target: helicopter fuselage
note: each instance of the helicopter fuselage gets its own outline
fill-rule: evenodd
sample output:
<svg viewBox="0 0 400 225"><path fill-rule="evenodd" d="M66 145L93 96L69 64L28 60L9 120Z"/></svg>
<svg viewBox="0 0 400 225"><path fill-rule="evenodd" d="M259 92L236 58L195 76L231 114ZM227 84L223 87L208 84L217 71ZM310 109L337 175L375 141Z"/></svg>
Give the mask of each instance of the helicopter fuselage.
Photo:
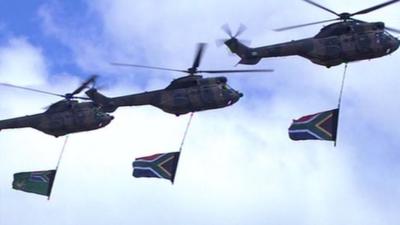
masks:
<svg viewBox="0 0 400 225"><path fill-rule="evenodd" d="M174 81L165 89L142 93L111 98L107 98L99 93L94 88L85 93L94 101L102 105L102 110L114 112L118 107L127 106L152 105L168 113L178 115L212 109L222 108L236 103L242 96L242 94L231 88L226 83L226 77L206 78L198 78L201 76L188 76L174 80Z"/></svg>
<svg viewBox="0 0 400 225"><path fill-rule="evenodd" d="M295 41L255 48L250 48L240 43L237 39L233 38L225 42L230 49L241 57L240 63L245 64L255 64L259 62L261 58L298 55L308 59L316 64L328 67L350 62L381 57L392 53L398 49L400 41L384 30L384 24L379 22L375 23L342 22L329 25L321 30L321 32L314 37Z"/></svg>
<svg viewBox="0 0 400 225"><path fill-rule="evenodd" d="M74 101L68 102L70 103L60 102L53 105L45 112L37 114L9 119L0 121L0 130L4 129L21 128L30 127L56 137L78 132L94 130L107 126L114 117L101 111L90 102L85 102L79 103Z"/></svg>

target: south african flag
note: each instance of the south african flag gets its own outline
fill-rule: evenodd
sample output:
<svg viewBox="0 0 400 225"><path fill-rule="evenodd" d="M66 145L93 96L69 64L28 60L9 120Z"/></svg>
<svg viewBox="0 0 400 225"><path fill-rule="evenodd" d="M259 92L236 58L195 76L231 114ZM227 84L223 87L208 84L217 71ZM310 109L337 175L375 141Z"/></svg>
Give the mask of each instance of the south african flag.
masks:
<svg viewBox="0 0 400 225"><path fill-rule="evenodd" d="M311 115L304 116L298 119L293 121L293 122L289 128L289 137L293 140L323 140L336 141L338 120L339 109L335 109L327 111L318 113Z"/></svg>
<svg viewBox="0 0 400 225"><path fill-rule="evenodd" d="M157 154L149 156L137 158L133 163L133 169L134 167L133 176L136 177L151 177L169 179L173 184L174 180L177 166L179 158L180 152L172 152L170 153L165 153Z"/></svg>
<svg viewBox="0 0 400 225"><path fill-rule="evenodd" d="M12 185L13 189L14 189L37 194L41 195L50 196L51 191L56 173L56 170L48 170L44 171L38 171L22 172L14 174L14 179Z"/></svg>

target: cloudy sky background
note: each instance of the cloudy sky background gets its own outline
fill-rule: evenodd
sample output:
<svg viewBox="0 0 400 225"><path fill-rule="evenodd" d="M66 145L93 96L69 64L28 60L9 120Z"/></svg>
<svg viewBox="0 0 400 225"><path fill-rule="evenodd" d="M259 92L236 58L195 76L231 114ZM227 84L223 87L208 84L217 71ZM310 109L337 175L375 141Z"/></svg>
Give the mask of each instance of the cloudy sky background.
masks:
<svg viewBox="0 0 400 225"><path fill-rule="evenodd" d="M51 137L32 129L4 130L0 132L0 225L35 224L168 224L339 224L392 225L399 221L400 184L398 180L400 153L398 118L400 113L397 65L400 53L396 52L391 56L349 65L341 113L337 147L333 148L332 143L314 141L304 142L293 142L288 138L287 129L292 119L308 114L336 108L343 66L326 69L299 57L264 59L256 66L238 66L238 68L273 68L276 72L269 74L246 74L228 76L231 86L244 93L244 97L232 107L195 114L181 160L175 186L164 180L132 178L131 164L134 158L160 152L177 151L189 116L176 117L149 106L120 109L115 113L116 119L106 128L90 132L71 135L53 191L52 200L10 189L14 172L50 169L55 167L64 139ZM230 69L238 61L237 57L228 55L224 47L216 48L214 41L226 37L219 27L228 22L234 30L241 22L249 28L241 37L252 40L252 47L313 36L322 26L318 26L278 33L270 31L275 28L299 23L333 18L330 14L297 0L267 2L258 0L247 3L243 1L177 0L158 1L102 0L60 2L56 1L24 1L0 2L0 81L62 93L66 93L76 88L83 79L94 73L102 75L100 82L110 87L104 93L111 96L162 88L181 74L112 67L108 62L117 61L185 69L191 65L196 43L209 42L201 68L206 69ZM60 99L53 97L2 87L0 91L0 119L41 112L43 107ZM357 18L370 21L383 21L394 27L400 27L399 4ZM381 2L376 0L330 1L320 2L337 12L356 11Z"/></svg>

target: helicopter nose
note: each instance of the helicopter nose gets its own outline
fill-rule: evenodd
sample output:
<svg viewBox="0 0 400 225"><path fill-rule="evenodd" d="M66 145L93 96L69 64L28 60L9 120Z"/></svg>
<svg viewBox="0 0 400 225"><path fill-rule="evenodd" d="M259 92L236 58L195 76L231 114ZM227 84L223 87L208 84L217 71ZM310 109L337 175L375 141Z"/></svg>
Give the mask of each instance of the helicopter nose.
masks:
<svg viewBox="0 0 400 225"><path fill-rule="evenodd" d="M235 95L234 93L236 101L234 102L238 101L242 96L243 98L243 93L240 92L235 90Z"/></svg>
<svg viewBox="0 0 400 225"><path fill-rule="evenodd" d="M114 118L114 116L107 114L103 114L102 118L101 116L101 121L99 121L98 126L99 127L104 127L111 123L111 122Z"/></svg>
<svg viewBox="0 0 400 225"><path fill-rule="evenodd" d="M111 122L114 118L114 116L107 114L106 113L103 117L103 121L107 122Z"/></svg>
<svg viewBox="0 0 400 225"><path fill-rule="evenodd" d="M237 91L234 91L233 95L232 96L232 100L231 104L233 104L237 102L242 96L243 98L243 94Z"/></svg>

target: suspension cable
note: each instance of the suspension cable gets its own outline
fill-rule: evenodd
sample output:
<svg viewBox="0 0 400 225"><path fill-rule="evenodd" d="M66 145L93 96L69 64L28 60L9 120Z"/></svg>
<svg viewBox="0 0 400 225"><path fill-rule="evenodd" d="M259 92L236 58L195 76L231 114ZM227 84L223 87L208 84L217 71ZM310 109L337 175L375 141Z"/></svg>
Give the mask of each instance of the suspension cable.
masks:
<svg viewBox="0 0 400 225"><path fill-rule="evenodd" d="M50 191L48 198L49 201L50 199L50 198L53 186L54 186L55 179L58 172L58 169L60 165L62 157L64 153L68 140L69 136L67 135L65 138L62 148L55 170L56 170L53 180Z"/></svg>
<svg viewBox="0 0 400 225"><path fill-rule="evenodd" d="M194 113L192 112L191 112L188 123L187 123L183 137L179 148L179 153L178 160L176 165L174 178L173 178L171 182L173 183L171 184L174 184L177 170L178 170L179 160L179 159L181 155L181 151L182 153L184 143L187 136L188 131L190 127L191 123Z"/></svg>

